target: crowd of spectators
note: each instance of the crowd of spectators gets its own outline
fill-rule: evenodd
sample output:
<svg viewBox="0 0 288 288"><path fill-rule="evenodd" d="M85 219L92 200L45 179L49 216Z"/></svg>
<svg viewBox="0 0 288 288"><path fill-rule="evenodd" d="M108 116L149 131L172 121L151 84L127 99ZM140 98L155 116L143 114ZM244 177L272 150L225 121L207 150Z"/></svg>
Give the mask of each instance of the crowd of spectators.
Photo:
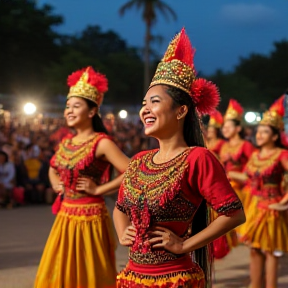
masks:
<svg viewBox="0 0 288 288"><path fill-rule="evenodd" d="M2 123L0 129L0 207L12 207L19 205L53 203L55 196L55 192L51 189L48 177L49 162L59 142L66 135L73 132L66 127L64 119L46 118L36 124L32 121L24 123L20 123L17 119L12 120L7 123ZM103 122L109 134L120 148L127 156L131 157L141 151L158 145L143 135L143 127L140 121L136 121L122 120L110 113L103 116Z"/></svg>

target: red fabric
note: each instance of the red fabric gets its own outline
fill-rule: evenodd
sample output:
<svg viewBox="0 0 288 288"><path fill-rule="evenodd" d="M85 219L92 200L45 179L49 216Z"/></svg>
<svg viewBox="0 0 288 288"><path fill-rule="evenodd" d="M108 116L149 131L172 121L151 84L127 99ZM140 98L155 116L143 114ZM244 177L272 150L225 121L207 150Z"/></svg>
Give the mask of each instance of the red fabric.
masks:
<svg viewBox="0 0 288 288"><path fill-rule="evenodd" d="M242 172L251 155L255 150L255 147L248 141L244 140L243 143L239 149L232 154L230 151L228 155L226 151L226 150L228 143L222 145L220 152L220 160L223 165L226 172L226 173L230 171L237 171Z"/></svg>
<svg viewBox="0 0 288 288"><path fill-rule="evenodd" d="M221 259L225 257L230 251L230 250L227 239L226 235L224 235L220 237L212 242L213 248L213 255L215 259Z"/></svg>
<svg viewBox="0 0 288 288"><path fill-rule="evenodd" d="M163 259L175 260L179 255L172 255L163 249L155 250L150 248L148 232L154 225L157 225L168 228L181 238L185 236L193 220L194 215L204 198L219 215L230 215L243 208L239 199L232 188L220 163L211 152L204 148L198 147L193 147L182 153L182 156L176 157L169 162L158 164L153 163L153 157L158 150L147 151L139 153L132 159L126 172L119 192L116 207L128 216L137 230L136 239L133 245L130 249L130 257L134 262L141 263L142 259L138 255L146 255L145 259L156 259L160 264Z"/></svg>
<svg viewBox="0 0 288 288"><path fill-rule="evenodd" d="M170 273L174 271L179 271L187 269L187 267L192 267L196 264L192 262L192 258L187 255L184 256L176 260L167 262L159 265L154 265L144 264L146 265L134 263L133 261L129 260L128 264L128 268L133 271L137 271L138 273L149 274L161 274Z"/></svg>
<svg viewBox="0 0 288 288"><path fill-rule="evenodd" d="M226 174L221 164L210 151L202 148L197 148L189 157L190 164L189 168L189 174L188 178L190 186L195 189L197 187L199 192L206 200L209 205L216 211L220 214L224 214L228 215L235 210L239 210L239 205L238 208L234 207L234 203L239 203L239 199L235 192L232 188L226 176Z"/></svg>
<svg viewBox="0 0 288 288"><path fill-rule="evenodd" d="M23 204L26 202L24 200L25 196L24 198L25 191L23 187L14 187L12 192L13 196L13 198L16 203Z"/></svg>
<svg viewBox="0 0 288 288"><path fill-rule="evenodd" d="M51 209L53 214L55 215L60 211L61 205L62 199L61 201L61 197L62 196L58 195L55 200L53 204L52 205Z"/></svg>
<svg viewBox="0 0 288 288"><path fill-rule="evenodd" d="M219 154L222 147L225 142L225 140L219 139L217 143L214 147L210 148L209 150L215 154L217 158L218 156L219 158Z"/></svg>

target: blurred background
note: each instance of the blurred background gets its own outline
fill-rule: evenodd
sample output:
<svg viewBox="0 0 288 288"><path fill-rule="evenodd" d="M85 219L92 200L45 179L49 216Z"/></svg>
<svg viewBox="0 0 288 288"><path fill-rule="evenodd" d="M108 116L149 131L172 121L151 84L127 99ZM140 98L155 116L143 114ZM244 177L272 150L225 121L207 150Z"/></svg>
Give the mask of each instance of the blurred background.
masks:
<svg viewBox="0 0 288 288"><path fill-rule="evenodd" d="M260 120L262 113L288 89L288 1L284 0L271 1L219 0L185 1L109 0L105 1L89 0L82 1L72 0L0 0L0 7L0 149L6 153L15 167L15 186L38 191L42 196L28 195L27 202L50 202L54 199L43 199L48 195L49 183L47 176L49 161L59 142L68 130L63 119L63 115L68 89L66 82L67 76L74 71L90 65L108 76L109 88L100 111L106 127L118 145L129 157L143 149L152 148L157 145L143 135L138 113L141 103L156 67L168 44L175 34L185 27L195 49L195 65L199 76L208 78L218 85L221 95L220 111L224 113L230 98L236 98L244 107L246 112L245 119L247 125L255 124ZM253 132L247 127L247 137Z"/></svg>

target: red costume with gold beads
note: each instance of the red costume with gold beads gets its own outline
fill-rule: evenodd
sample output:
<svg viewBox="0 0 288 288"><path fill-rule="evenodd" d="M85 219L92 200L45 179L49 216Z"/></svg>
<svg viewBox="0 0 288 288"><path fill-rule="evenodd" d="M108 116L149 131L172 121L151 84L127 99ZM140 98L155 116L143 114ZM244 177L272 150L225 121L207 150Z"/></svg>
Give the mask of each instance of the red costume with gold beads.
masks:
<svg viewBox="0 0 288 288"><path fill-rule="evenodd" d="M169 252L164 249L153 249L147 240L149 231L153 226L158 225L168 228L180 237L186 238L191 236L191 229L195 213L204 199L220 214L230 215L242 208L241 203L231 187L221 165L212 153L202 147L191 147L166 163L156 164L153 159L158 150L145 151L138 154L133 157L126 172L120 189L116 208L126 214L136 229L136 239L129 251L129 262L125 269L121 271L117 277L117 288L142 288L195 287L202 288L206 287L205 276L201 268L193 259L189 253L179 255ZM202 79L196 79L193 61L193 49L184 28L171 42L162 60L159 64L150 87L161 84L177 87L190 95L199 113L206 113L214 109L219 100L217 89L212 83Z"/></svg>
<svg viewBox="0 0 288 288"><path fill-rule="evenodd" d="M91 178L98 186L109 181L109 173L110 163L96 157L97 147L101 140L109 138L105 133L95 133L83 142L77 142L73 139L73 135L69 135L63 139L51 161L51 167L56 170L63 185L64 198L61 203L59 195L56 202L53 206L54 212L58 213L46 244L35 281L34 288L54 288L58 287L65 288L116 288L116 269L114 252L116 248L112 224L102 196L93 196L81 191L77 191L76 186L78 177L84 177ZM105 76L95 71L89 67L74 73L67 78L70 90L67 98L74 97L80 97L94 102L99 107L103 99L103 93L107 91L108 83Z"/></svg>
<svg viewBox="0 0 288 288"><path fill-rule="evenodd" d="M246 223L242 225L240 229L241 241L247 243L250 247L260 249L271 253L275 252L279 255L288 252L288 220L286 212L272 210L267 207L271 204L279 202L288 190L288 184L286 172L283 163L288 161L288 151L278 147L271 156L264 158L259 156L259 151L255 151L246 165L244 172L247 174L248 178L245 188L250 194L250 199L249 208L246 217ZM268 111L264 113L263 119L261 120L260 125L266 125L274 127L280 131L283 127L283 123L282 119L284 115L284 97L282 96L272 105Z"/></svg>

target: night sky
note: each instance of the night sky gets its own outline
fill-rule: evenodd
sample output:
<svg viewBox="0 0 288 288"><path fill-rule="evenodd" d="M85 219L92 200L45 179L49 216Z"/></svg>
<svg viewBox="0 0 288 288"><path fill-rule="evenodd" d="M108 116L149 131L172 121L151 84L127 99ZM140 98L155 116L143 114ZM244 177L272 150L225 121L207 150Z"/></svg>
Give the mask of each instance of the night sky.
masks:
<svg viewBox="0 0 288 288"><path fill-rule="evenodd" d="M153 34L163 36L163 44L153 44L161 57L171 39L184 25L193 45L196 49L195 62L196 69L206 74L214 73L217 68L230 72L238 62L240 57L247 57L252 53L269 54L273 48L273 42L288 39L288 0L282 0L244 0L240 1L236 0L162 0L175 11L178 17L177 22L171 19L168 23L164 17L160 15L156 24L153 29ZM88 25L99 25L103 31L113 30L130 45L141 47L143 45L144 31L145 27L141 17L141 12L133 8L122 17L119 16L118 9L129 0L37 0L39 6L46 3L54 7L54 12L63 16L65 21L63 25L58 27L57 31L67 34L73 34L81 32Z"/></svg>

